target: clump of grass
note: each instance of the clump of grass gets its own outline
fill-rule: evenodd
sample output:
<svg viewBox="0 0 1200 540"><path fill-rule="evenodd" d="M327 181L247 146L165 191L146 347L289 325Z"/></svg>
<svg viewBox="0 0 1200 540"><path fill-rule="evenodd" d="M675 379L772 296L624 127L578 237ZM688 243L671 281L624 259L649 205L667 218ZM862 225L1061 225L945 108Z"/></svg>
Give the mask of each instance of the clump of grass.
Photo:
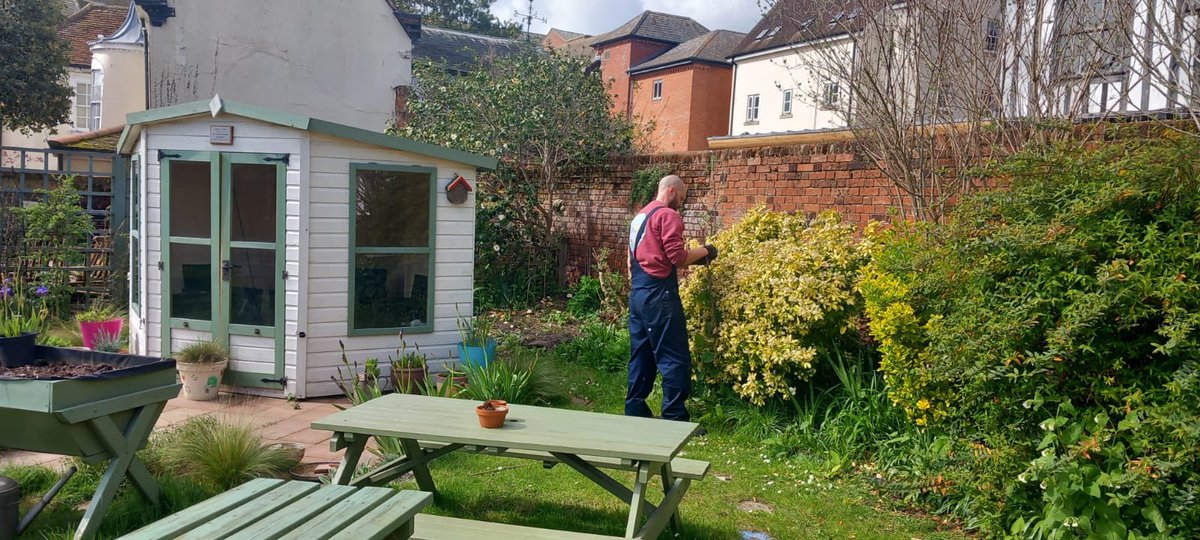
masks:
<svg viewBox="0 0 1200 540"><path fill-rule="evenodd" d="M202 416L190 420L181 428L173 445L163 450L164 461L167 466L181 475L196 482L222 490L227 490L255 478L280 476L294 464L285 452L267 448L253 426L245 422L218 419L212 416Z"/></svg>
<svg viewBox="0 0 1200 540"><path fill-rule="evenodd" d="M224 344L219 341L213 340L207 340L190 344L185 347L175 354L175 359L179 362L184 363L207 364L218 363L228 359L228 354Z"/></svg>
<svg viewBox="0 0 1200 540"><path fill-rule="evenodd" d="M96 336L93 343L93 350L98 352L117 353L121 351L123 344L120 334L113 334L103 331L99 331Z"/></svg>

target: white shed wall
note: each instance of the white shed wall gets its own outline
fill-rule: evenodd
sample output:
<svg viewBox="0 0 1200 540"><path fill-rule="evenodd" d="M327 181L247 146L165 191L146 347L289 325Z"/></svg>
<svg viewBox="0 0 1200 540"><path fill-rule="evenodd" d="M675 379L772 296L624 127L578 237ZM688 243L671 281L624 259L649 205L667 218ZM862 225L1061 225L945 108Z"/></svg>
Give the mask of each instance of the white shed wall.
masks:
<svg viewBox="0 0 1200 540"><path fill-rule="evenodd" d="M361 365L366 358L377 357L385 361L399 346L397 335L348 337L349 293L349 212L351 197L349 170L352 163L370 163L437 167L437 201L434 288L434 329L432 333L405 335L409 346L416 345L433 360L431 367L437 370L444 361L453 357L455 344L459 341L456 320L458 314L472 314L475 216L474 195L463 205L453 205L445 198L445 188L457 174L475 184L475 170L473 166L402 153L313 133L311 138L310 187L311 191L307 234L309 243L307 270L302 274L308 288L306 339L306 385L298 395L312 397L340 393L331 379L342 364L339 340L345 342L348 359Z"/></svg>

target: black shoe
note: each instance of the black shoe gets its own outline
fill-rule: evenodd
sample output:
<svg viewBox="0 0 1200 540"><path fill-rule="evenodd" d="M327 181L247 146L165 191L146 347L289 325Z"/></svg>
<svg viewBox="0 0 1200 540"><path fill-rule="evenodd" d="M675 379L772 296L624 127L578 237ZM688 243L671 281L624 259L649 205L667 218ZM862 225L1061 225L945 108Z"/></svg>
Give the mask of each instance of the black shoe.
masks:
<svg viewBox="0 0 1200 540"><path fill-rule="evenodd" d="M708 433L707 429L705 427L701 426L697 428L697 429L694 433L695 438L696 437L706 437Z"/></svg>

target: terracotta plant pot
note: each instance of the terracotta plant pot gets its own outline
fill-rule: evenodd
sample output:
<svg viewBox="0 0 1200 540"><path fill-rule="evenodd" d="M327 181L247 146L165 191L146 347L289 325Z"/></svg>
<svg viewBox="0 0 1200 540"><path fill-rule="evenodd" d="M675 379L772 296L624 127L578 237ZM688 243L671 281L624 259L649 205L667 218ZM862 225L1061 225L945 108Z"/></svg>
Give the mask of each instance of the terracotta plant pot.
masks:
<svg viewBox="0 0 1200 540"><path fill-rule="evenodd" d="M218 397L222 373L228 364L228 360L215 363L177 363L176 366L183 384L183 394L186 399L197 401L208 401Z"/></svg>
<svg viewBox="0 0 1200 540"><path fill-rule="evenodd" d="M506 402L499 400L492 400L476 407L477 414L480 426L487 429L494 429L503 427L509 409Z"/></svg>
<svg viewBox="0 0 1200 540"><path fill-rule="evenodd" d="M34 363L36 359L36 347L37 333L29 333L14 337L0 337L0 367L13 368L22 367Z"/></svg>
<svg viewBox="0 0 1200 540"><path fill-rule="evenodd" d="M291 477L295 480L315 482L319 482L323 476L331 476L336 472L339 462L333 461L319 462L301 463L297 465L290 470Z"/></svg>
<svg viewBox="0 0 1200 540"><path fill-rule="evenodd" d="M417 367L413 368L406 368L394 369L392 373L393 383L393 390L396 392L403 392L411 394L419 394L424 386L426 381L426 371L424 367Z"/></svg>
<svg viewBox="0 0 1200 540"><path fill-rule="evenodd" d="M94 343L102 332L112 336L120 336L123 325L123 319L118 318L99 322L79 322L81 334L84 347L90 349L94 348Z"/></svg>
<svg viewBox="0 0 1200 540"><path fill-rule="evenodd" d="M460 389L465 388L468 383L468 379L466 375L457 375L448 381L448 377L447 373L439 373L435 375L435 380L437 395L443 397L452 397L456 395ZM444 390L444 386L449 383L452 387Z"/></svg>

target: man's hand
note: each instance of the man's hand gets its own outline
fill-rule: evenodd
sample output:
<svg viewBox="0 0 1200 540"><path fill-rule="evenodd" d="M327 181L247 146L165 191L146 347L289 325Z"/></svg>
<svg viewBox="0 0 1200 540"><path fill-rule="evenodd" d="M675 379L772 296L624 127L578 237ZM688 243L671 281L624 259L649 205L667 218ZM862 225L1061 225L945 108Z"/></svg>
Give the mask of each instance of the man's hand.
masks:
<svg viewBox="0 0 1200 540"><path fill-rule="evenodd" d="M718 251L716 247L710 244L703 247L705 255L696 261L694 264L704 266L716 260L718 255Z"/></svg>

